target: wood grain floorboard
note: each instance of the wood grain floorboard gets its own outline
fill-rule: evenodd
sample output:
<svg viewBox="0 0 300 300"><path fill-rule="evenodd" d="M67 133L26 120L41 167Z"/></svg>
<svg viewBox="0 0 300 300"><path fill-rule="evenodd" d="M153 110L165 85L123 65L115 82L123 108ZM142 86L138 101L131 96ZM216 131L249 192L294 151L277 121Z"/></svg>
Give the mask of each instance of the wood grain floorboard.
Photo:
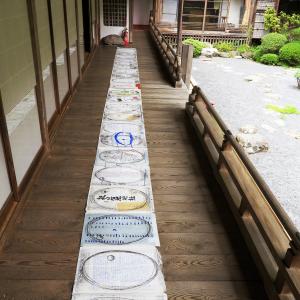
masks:
<svg viewBox="0 0 300 300"><path fill-rule="evenodd" d="M186 89L173 89L162 68L162 64L147 32L137 31L134 35L134 47L137 48L141 81L145 122L158 227L160 234L162 256L169 299L237 300L266 299L263 288L241 236L226 204L225 199L214 180L202 151L194 142L192 132L186 121L184 110L184 106L188 96ZM114 55L114 48L98 48L94 57L61 123L52 145L50 154L39 175L32 186L23 208L17 210L15 221L10 224L5 236L5 240L1 240L0 265L0 299L29 300L35 299L52 300L70 299L78 255L85 206L93 164L95 157L100 123L108 87Z"/></svg>

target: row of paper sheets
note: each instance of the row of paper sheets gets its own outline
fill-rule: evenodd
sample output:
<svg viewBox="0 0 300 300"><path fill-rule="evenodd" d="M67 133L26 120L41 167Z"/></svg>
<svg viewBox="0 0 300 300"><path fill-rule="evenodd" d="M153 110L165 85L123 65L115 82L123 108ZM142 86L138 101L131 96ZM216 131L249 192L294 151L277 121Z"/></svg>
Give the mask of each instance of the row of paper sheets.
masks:
<svg viewBox="0 0 300 300"><path fill-rule="evenodd" d="M160 245L154 208L147 147L144 124L141 93L136 50L132 48L118 48L116 52L112 74L103 115L97 150L86 207L86 211L72 299L77 300L116 299L133 300L162 300L167 299L164 279L161 268L162 265L160 255L156 247Z"/></svg>

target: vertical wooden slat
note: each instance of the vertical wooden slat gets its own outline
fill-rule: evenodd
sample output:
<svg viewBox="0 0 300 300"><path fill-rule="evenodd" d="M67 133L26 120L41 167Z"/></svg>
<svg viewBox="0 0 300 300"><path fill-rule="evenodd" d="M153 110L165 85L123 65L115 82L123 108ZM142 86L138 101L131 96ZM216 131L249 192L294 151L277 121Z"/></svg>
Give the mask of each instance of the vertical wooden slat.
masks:
<svg viewBox="0 0 300 300"><path fill-rule="evenodd" d="M178 3L178 12L177 29L177 54L180 58L181 57L182 49L182 16L183 10L184 0L179 0Z"/></svg>
<svg viewBox="0 0 300 300"><path fill-rule="evenodd" d="M79 16L78 9L78 2L79 1L75 0L75 6L76 24L76 31L77 39L76 43L77 47L77 54L78 70L80 81L82 77L81 66L80 49L80 40L79 23L79 17L83 17L81 16Z"/></svg>
<svg viewBox="0 0 300 300"><path fill-rule="evenodd" d="M16 201L20 200L18 189L18 187L15 170L14 166L12 153L9 138L6 121L6 118L3 106L1 91L0 89L0 133L2 137L3 148L6 161L7 169L9 175L9 179L14 197Z"/></svg>
<svg viewBox="0 0 300 300"><path fill-rule="evenodd" d="M64 21L65 29L66 47L67 67L68 76L69 86L69 92L71 92L73 88L72 83L71 66L70 58L70 54L69 47L70 47L69 42L68 25L67 18L67 11L66 0L63 0L63 5Z"/></svg>
<svg viewBox="0 0 300 300"><path fill-rule="evenodd" d="M55 100L56 104L56 108L59 114L60 112L61 114L61 107L59 97L58 79L57 75L56 56L55 46L54 35L53 26L52 13L51 4L51 0L47 0L48 12L49 23L50 33L51 46L52 54L52 62L51 66L53 78L54 88Z"/></svg>
<svg viewBox="0 0 300 300"><path fill-rule="evenodd" d="M133 0L129 0L129 42L132 43L133 41L133 15L134 11L132 10L134 10L133 5Z"/></svg>
<svg viewBox="0 0 300 300"><path fill-rule="evenodd" d="M46 111L44 92L43 78L40 53L38 32L37 25L37 18L36 13L35 0L27 0L28 19L29 21L31 40L33 59L35 72L36 84L35 91L36 89L36 99L39 117L40 128L41 130L42 141L46 151L48 151L50 146L49 141L49 136L47 120Z"/></svg>

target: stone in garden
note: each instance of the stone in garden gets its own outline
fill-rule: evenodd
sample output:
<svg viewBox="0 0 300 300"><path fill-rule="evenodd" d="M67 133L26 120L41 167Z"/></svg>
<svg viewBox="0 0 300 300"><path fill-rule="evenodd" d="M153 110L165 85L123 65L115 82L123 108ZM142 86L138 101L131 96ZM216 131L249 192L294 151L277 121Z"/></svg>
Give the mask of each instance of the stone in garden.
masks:
<svg viewBox="0 0 300 300"><path fill-rule="evenodd" d="M218 54L218 50L215 48L203 48L201 52L202 55L207 57L211 57L219 55Z"/></svg>
<svg viewBox="0 0 300 300"><path fill-rule="evenodd" d="M219 52L219 56L225 58L230 58L231 56L229 52Z"/></svg>
<svg viewBox="0 0 300 300"><path fill-rule="evenodd" d="M248 134L241 133L237 134L236 139L238 142L244 149L248 154L252 154L260 152L267 152L269 148L269 147L268 143L262 135L258 134Z"/></svg>
<svg viewBox="0 0 300 300"><path fill-rule="evenodd" d="M242 56L238 55L233 58L237 59L242 59Z"/></svg>
<svg viewBox="0 0 300 300"><path fill-rule="evenodd" d="M109 35L103 38L102 40L105 45L124 45L124 42L122 38L118 35L112 34L114 35Z"/></svg>
<svg viewBox="0 0 300 300"><path fill-rule="evenodd" d="M250 59L252 56L253 55L252 52L248 51L250 52L245 52L241 54L242 57L246 59Z"/></svg>
<svg viewBox="0 0 300 300"><path fill-rule="evenodd" d="M256 82L260 80L261 78L259 76L255 75L250 75L244 78L244 79L249 82Z"/></svg>
<svg viewBox="0 0 300 300"><path fill-rule="evenodd" d="M253 134L257 133L258 129L255 126L251 125L246 125L240 128L239 129L240 132L246 134Z"/></svg>

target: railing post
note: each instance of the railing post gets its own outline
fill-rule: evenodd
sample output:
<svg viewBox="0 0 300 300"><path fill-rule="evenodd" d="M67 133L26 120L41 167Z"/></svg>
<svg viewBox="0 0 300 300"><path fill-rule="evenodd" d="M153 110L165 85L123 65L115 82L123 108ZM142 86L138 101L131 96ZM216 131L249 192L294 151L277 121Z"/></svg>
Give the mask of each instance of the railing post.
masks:
<svg viewBox="0 0 300 300"><path fill-rule="evenodd" d="M192 67L193 51L193 46L191 45L183 45L182 48L182 58L181 62L182 74L182 78L184 82L188 89L189 89L191 76Z"/></svg>

